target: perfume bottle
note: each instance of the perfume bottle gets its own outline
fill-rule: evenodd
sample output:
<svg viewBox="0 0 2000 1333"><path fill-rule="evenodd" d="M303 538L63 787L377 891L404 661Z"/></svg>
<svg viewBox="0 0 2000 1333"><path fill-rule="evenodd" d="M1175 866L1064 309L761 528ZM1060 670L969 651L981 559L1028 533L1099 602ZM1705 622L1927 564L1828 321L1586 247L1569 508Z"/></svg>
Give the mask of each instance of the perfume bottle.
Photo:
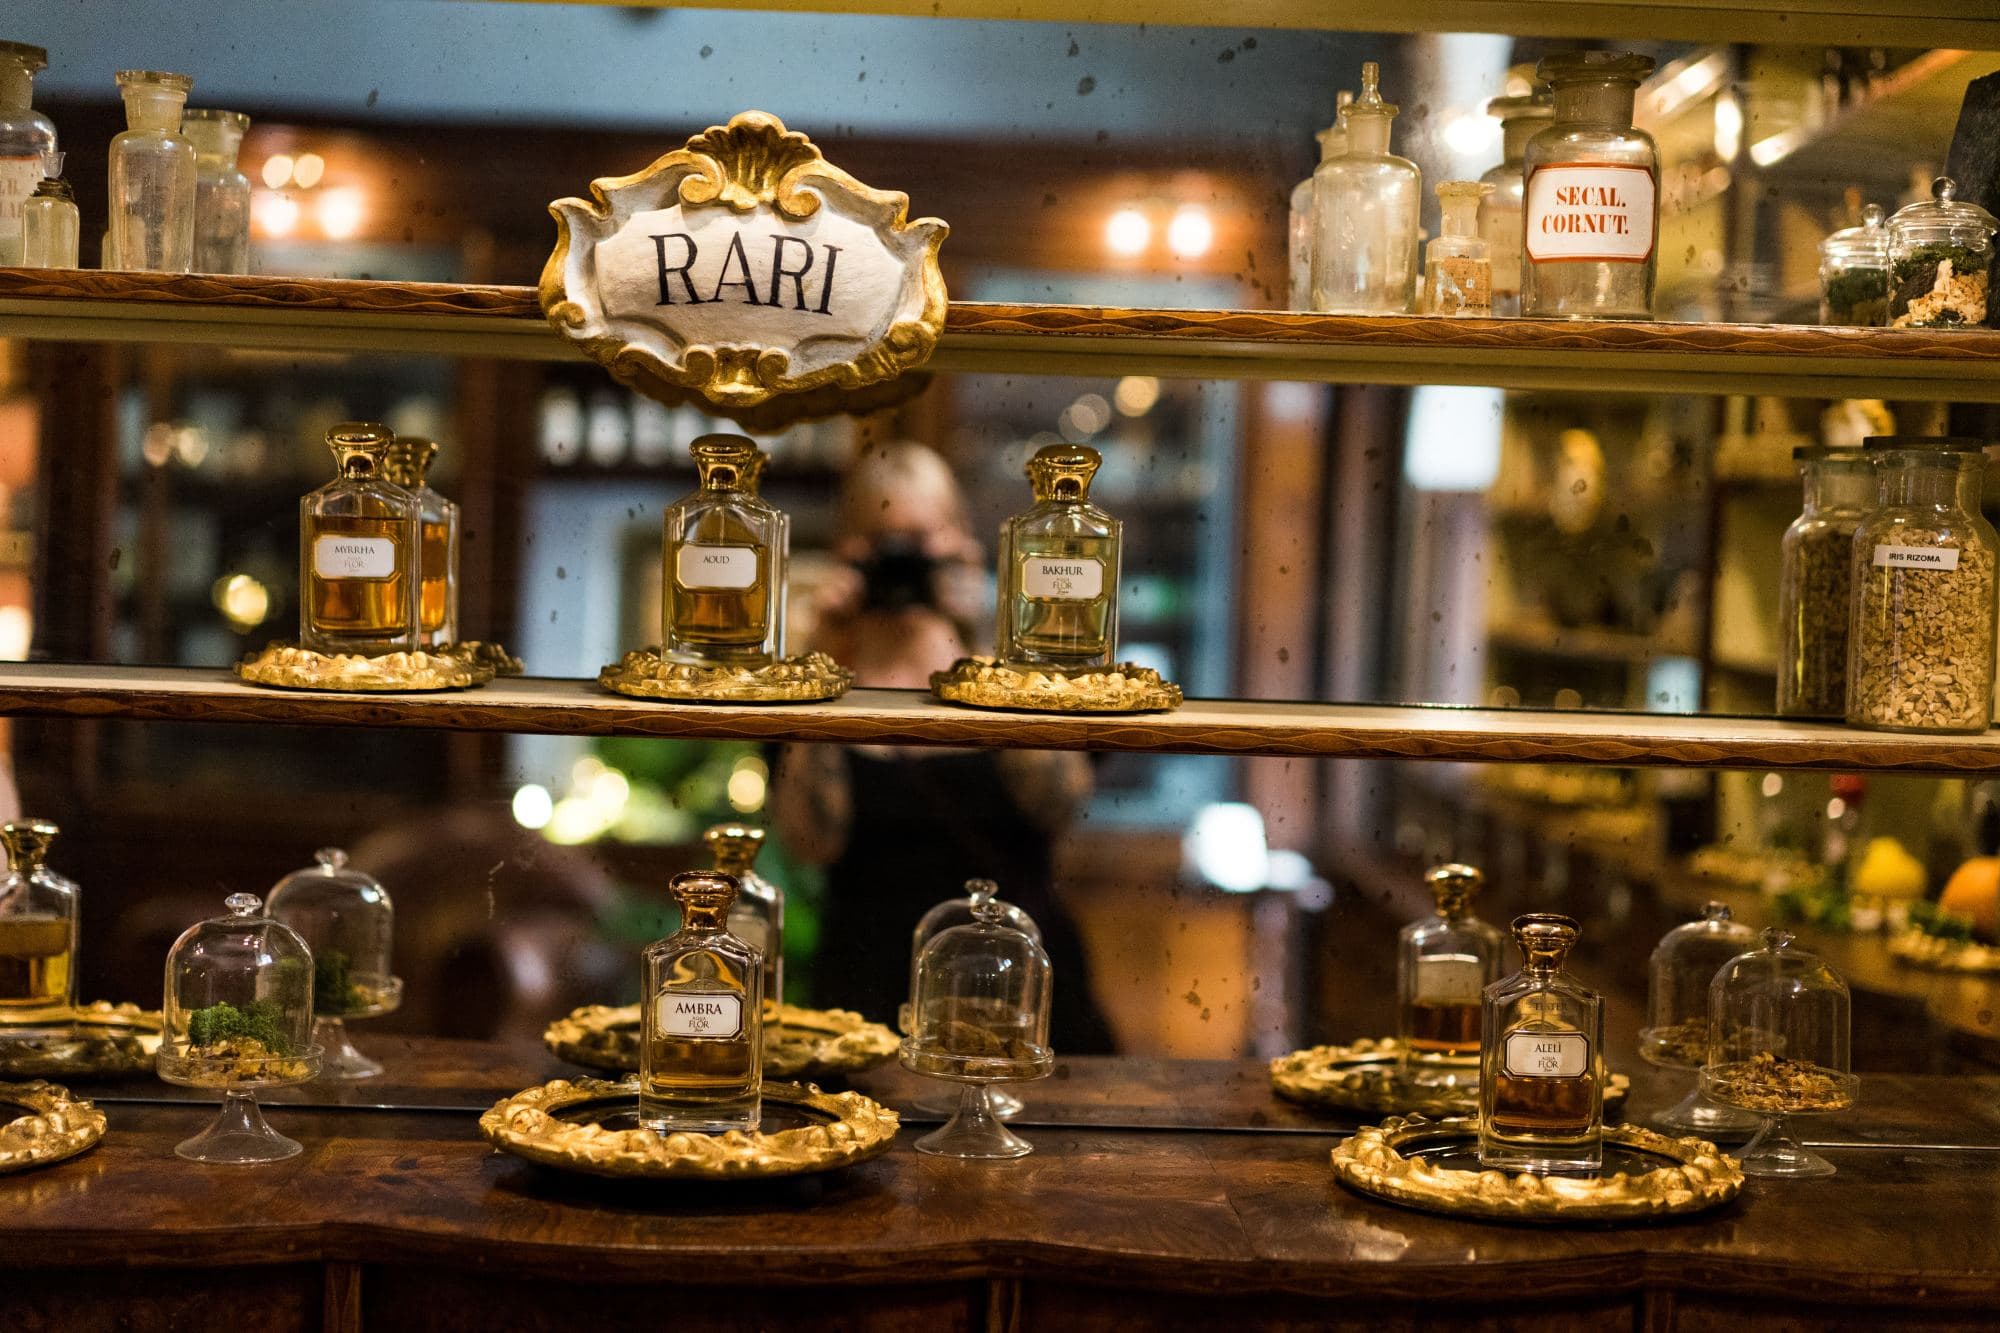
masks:
<svg viewBox="0 0 2000 1333"><path fill-rule="evenodd" d="M728 931L725 917L740 888L734 876L714 872L684 872L675 876L669 886L683 913L680 930L644 950L639 1118L643 1124L660 1132L718 1133L756 1130L761 1116L762 960L757 950Z"/></svg>
<svg viewBox="0 0 2000 1333"><path fill-rule="evenodd" d="M0 1013L73 1004L80 890L76 884L45 865L46 852L59 831L55 824L35 818L0 824L0 843L5 846L11 868L0 885Z"/></svg>
<svg viewBox="0 0 2000 1333"><path fill-rule="evenodd" d="M1447 181L1435 187L1442 211L1442 231L1426 245L1426 290L1429 313L1448 317L1485 316L1492 314L1492 268L1489 245L1478 233L1477 216L1479 205L1495 188L1483 182Z"/></svg>
<svg viewBox="0 0 2000 1333"><path fill-rule="evenodd" d="M43 48L15 42L0 42L0 267L22 264L22 208L44 178L46 157L57 150L56 130L48 117L32 109L33 74L47 67L47 53Z"/></svg>
<svg viewBox="0 0 2000 1333"><path fill-rule="evenodd" d="M180 132L184 105L193 81L188 75L128 69L117 74L129 127L111 142L109 157L110 236L119 267L134 271L189 272L193 264L195 199L197 168L195 147Z"/></svg>
<svg viewBox="0 0 2000 1333"><path fill-rule="evenodd" d="M439 447L435 442L419 437L398 435L391 444L385 458L385 477L409 493L418 504L420 529L417 637L419 646L431 652L459 643L459 587L460 507L428 486L428 471Z"/></svg>
<svg viewBox="0 0 2000 1333"><path fill-rule="evenodd" d="M1527 914L1514 920L1511 931L1524 956L1523 971L1486 987L1483 1000L1479 1161L1483 1168L1543 1174L1590 1174L1602 1165L1602 1000L1563 972L1564 960L1580 934L1575 920L1555 914Z"/></svg>
<svg viewBox="0 0 2000 1333"><path fill-rule="evenodd" d="M1321 164L1315 173L1314 204L1316 227L1311 256L1313 309L1336 314L1408 313L1414 300L1418 261L1417 248L1421 174L1415 163L1389 152L1391 124L1399 108L1382 100L1378 89L1379 64L1364 63L1362 93L1346 110L1347 141L1345 153Z"/></svg>
<svg viewBox="0 0 2000 1333"><path fill-rule="evenodd" d="M1297 311L1311 310L1311 252L1316 223L1313 205L1315 176L1309 175L1296 185L1290 195L1288 227L1288 286L1287 309ZM1353 99L1352 91L1342 90L1337 96L1335 124L1315 135L1319 148L1319 162L1324 163L1343 154L1346 144L1345 110Z"/></svg>
<svg viewBox="0 0 2000 1333"><path fill-rule="evenodd" d="M1523 236L1524 159L1526 144L1553 118L1553 104L1546 94L1490 98L1486 112L1502 121L1502 162L1485 173L1480 180L1496 188L1479 203L1479 231L1488 244L1493 276L1493 314L1502 317L1519 316Z"/></svg>
<svg viewBox="0 0 2000 1333"><path fill-rule="evenodd" d="M370 656L415 650L418 581L413 575L419 543L419 509L416 499L384 476L393 433L379 424L351 422L338 425L327 433L327 443L338 464L339 476L300 501L300 645L312 651Z"/></svg>
<svg viewBox="0 0 2000 1333"><path fill-rule="evenodd" d="M1052 445L1038 449L1026 466L1036 504L1002 524L998 561L999 601L998 650L1001 661L1077 669L1111 666L1117 649L1117 594L1120 572L1121 522L1089 502L1087 490L1102 461L1099 452L1086 446Z"/></svg>
<svg viewBox="0 0 2000 1333"><path fill-rule="evenodd" d="M37 185L32 196L23 204L21 218L21 255L18 262L27 267L76 268L79 262L80 220L71 185L60 176L64 153L55 152L48 155L49 175Z"/></svg>
<svg viewBox="0 0 2000 1333"><path fill-rule="evenodd" d="M193 271L207 273L248 274L251 182L238 165L238 151L251 119L243 113L210 108L188 109L182 117L182 131L196 150L196 184L194 222Z"/></svg>
<svg viewBox="0 0 2000 1333"><path fill-rule="evenodd" d="M727 822L707 828L703 836L714 857L715 869L736 879L739 890L726 918L729 932L758 950L763 960L763 1009L768 1021L782 1001L784 891L755 872L754 865L767 836L764 828Z"/></svg>
<svg viewBox="0 0 2000 1333"><path fill-rule="evenodd" d="M759 666L783 656L781 608L785 589L788 529L783 517L754 491L761 453L750 439L729 433L697 437L690 447L700 475L700 489L669 508L664 517L663 624L664 652L670 658L705 665Z"/></svg>
<svg viewBox="0 0 2000 1333"><path fill-rule="evenodd" d="M1472 902L1484 882L1480 870L1464 864L1445 864L1431 869L1424 878L1436 902L1436 912L1405 926L1399 934L1398 955L1400 1061L1403 1077L1415 1085L1431 1087L1467 1086L1477 1082L1483 988L1499 977L1504 945L1498 929L1472 914Z"/></svg>

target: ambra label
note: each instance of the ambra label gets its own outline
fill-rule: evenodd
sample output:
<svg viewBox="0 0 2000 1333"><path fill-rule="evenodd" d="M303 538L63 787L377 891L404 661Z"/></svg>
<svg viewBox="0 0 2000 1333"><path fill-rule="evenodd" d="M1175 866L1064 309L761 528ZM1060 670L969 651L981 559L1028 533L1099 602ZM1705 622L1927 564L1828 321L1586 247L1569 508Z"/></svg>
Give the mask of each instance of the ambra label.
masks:
<svg viewBox="0 0 2000 1333"><path fill-rule="evenodd" d="M1025 595L1036 600L1084 601L1097 599L1103 593L1103 563L1095 558L1057 558L1028 556L1022 558L1022 587Z"/></svg>
<svg viewBox="0 0 2000 1333"><path fill-rule="evenodd" d="M1960 552L1957 548L1929 547L1914 547L1880 544L1874 547L1873 567L1924 569L1951 571L1956 569Z"/></svg>
<svg viewBox="0 0 2000 1333"><path fill-rule="evenodd" d="M1578 1032L1517 1032L1508 1034L1504 1043L1503 1064L1506 1073L1515 1077L1572 1078L1580 1076L1588 1070L1590 1062L1590 1043L1586 1036Z"/></svg>
<svg viewBox="0 0 2000 1333"><path fill-rule="evenodd" d="M1480 1003L1485 982L1485 965L1478 956L1459 954L1434 954L1420 957L1415 964L1414 997L1418 1003L1437 1005L1476 1005Z"/></svg>
<svg viewBox="0 0 2000 1333"><path fill-rule="evenodd" d="M1524 245L1530 261L1645 261L1654 250L1657 185L1653 170L1640 166L1607 164L1540 166L1528 177L1524 215Z"/></svg>
<svg viewBox="0 0 2000 1333"><path fill-rule="evenodd" d="M726 1038L738 1036L742 1029L742 1002L740 996L724 994L681 994L668 992L658 996L656 1003L656 1025L661 1034L681 1037Z"/></svg>
<svg viewBox="0 0 2000 1333"><path fill-rule="evenodd" d="M758 554L755 548L712 545L685 544L677 552L675 577L681 587L691 589L744 589L755 585L758 572Z"/></svg>
<svg viewBox="0 0 2000 1333"><path fill-rule="evenodd" d="M313 549L313 571L320 579L361 579L376 580L390 578L397 572L397 546L390 538L341 535L321 535L315 541Z"/></svg>

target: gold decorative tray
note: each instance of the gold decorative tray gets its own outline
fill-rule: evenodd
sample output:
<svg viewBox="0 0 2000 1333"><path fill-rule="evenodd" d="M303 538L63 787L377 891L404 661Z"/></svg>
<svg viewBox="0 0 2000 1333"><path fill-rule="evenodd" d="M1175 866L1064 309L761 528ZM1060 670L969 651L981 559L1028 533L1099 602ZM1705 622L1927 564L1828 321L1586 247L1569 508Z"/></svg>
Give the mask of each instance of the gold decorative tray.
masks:
<svg viewBox="0 0 2000 1333"><path fill-rule="evenodd" d="M1401 1049L1394 1038L1362 1039L1347 1045L1322 1045L1294 1052L1270 1061L1270 1081L1274 1092L1288 1100L1316 1108L1372 1115L1399 1115L1456 1116L1477 1114L1477 1088L1424 1088L1407 1086L1397 1077ZM1621 1107L1630 1089L1630 1077L1612 1072L1606 1079L1604 1105L1607 1115ZM1476 1058L1462 1062L1468 1077L1476 1080L1478 1065Z"/></svg>
<svg viewBox="0 0 2000 1333"><path fill-rule="evenodd" d="M555 1080L501 1100L480 1117L480 1133L498 1148L542 1165L601 1176L647 1179L685 1178L715 1180L777 1177L825 1171L855 1164L886 1152L900 1125L897 1113L856 1092L828 1094L810 1085L766 1081L762 1091L765 1125L789 1121L791 1127L725 1134L659 1133L637 1124L637 1083L589 1079Z"/></svg>
<svg viewBox="0 0 2000 1333"><path fill-rule="evenodd" d="M896 1057L900 1041L890 1029L851 1011L814 1009L781 1004L763 1028L763 1075L770 1079L815 1079L854 1074L880 1066ZM546 1047L559 1057L590 1068L619 1073L633 1073L639 1068L640 1006L584 1006L550 1025L543 1034Z"/></svg>
<svg viewBox="0 0 2000 1333"><path fill-rule="evenodd" d="M0 1084L0 1106L20 1113L0 1122L0 1175L49 1165L81 1154L97 1144L106 1132L106 1116L87 1100L77 1099L62 1085L39 1081Z"/></svg>
<svg viewBox="0 0 2000 1333"><path fill-rule="evenodd" d="M1971 974L2000 973L2000 949L1976 942L1941 939L1914 927L1907 927L1890 935L1887 944L1889 953L1901 962L1924 969Z"/></svg>
<svg viewBox="0 0 2000 1333"><path fill-rule="evenodd" d="M88 1078L152 1072L161 1040L161 1014L157 1011L143 1011L135 1005L98 1002L74 1007L57 1006L9 1015L0 1025L0 1076L11 1078Z"/></svg>
<svg viewBox="0 0 2000 1333"><path fill-rule="evenodd" d="M973 707L1021 711L1125 713L1172 710L1183 704L1182 690L1152 669L1125 662L1112 668L1068 671L1059 668L1000 663L988 657L962 658L947 671L932 673L931 685L934 695L943 701Z"/></svg>
<svg viewBox="0 0 2000 1333"><path fill-rule="evenodd" d="M370 656L324 654L280 641L246 657L234 667L236 674L250 684L283 689L335 692L426 692L472 688L494 679L499 661L519 665L496 646L475 644L440 653L415 652Z"/></svg>
<svg viewBox="0 0 2000 1333"><path fill-rule="evenodd" d="M627 652L619 663L601 668L599 681L605 688L632 697L680 702L773 703L822 701L840 697L852 685L853 675L826 654L818 652L790 658L759 668L707 667L667 660L656 647Z"/></svg>
<svg viewBox="0 0 2000 1333"><path fill-rule="evenodd" d="M1480 1169L1477 1158L1477 1121L1470 1116L1436 1120L1414 1116L1389 1118L1377 1126L1365 1127L1335 1147L1330 1158L1336 1178L1349 1189L1398 1205L1465 1218L1533 1224L1616 1224L1701 1213L1728 1203L1740 1192L1745 1177L1738 1163L1714 1145L1695 1138L1673 1138L1634 1126L1606 1126L1604 1133L1605 1173L1586 1177L1539 1176Z"/></svg>

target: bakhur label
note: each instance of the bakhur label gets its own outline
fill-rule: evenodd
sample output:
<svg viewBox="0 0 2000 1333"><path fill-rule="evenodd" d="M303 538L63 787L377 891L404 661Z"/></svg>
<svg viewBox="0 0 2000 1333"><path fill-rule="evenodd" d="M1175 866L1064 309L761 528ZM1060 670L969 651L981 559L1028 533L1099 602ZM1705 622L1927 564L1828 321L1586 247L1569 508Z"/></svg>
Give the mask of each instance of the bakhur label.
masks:
<svg viewBox="0 0 2000 1333"><path fill-rule="evenodd" d="M1587 1037L1577 1032L1518 1032L1508 1033L1504 1048L1504 1068L1506 1073L1514 1077L1571 1078L1584 1074L1589 1066L1590 1043Z"/></svg>
<svg viewBox="0 0 2000 1333"><path fill-rule="evenodd" d="M1526 253L1532 262L1573 261L1645 261L1653 251L1657 184L1651 168L1627 165L1593 164L1537 167L1528 178L1524 222Z"/></svg>
<svg viewBox="0 0 2000 1333"><path fill-rule="evenodd" d="M1476 1005L1480 1003L1485 979L1485 965L1478 956L1458 954L1431 954L1417 959L1414 984L1415 998L1418 1003L1438 1005Z"/></svg>
<svg viewBox="0 0 2000 1333"><path fill-rule="evenodd" d="M1879 544L1874 547L1873 567L1924 569L1951 571L1957 568L1959 553L1957 548L1915 547Z"/></svg>
<svg viewBox="0 0 2000 1333"><path fill-rule="evenodd" d="M313 552L314 573L321 579L385 579L393 576L396 570L396 544L388 538L332 535L320 535L314 543Z"/></svg>
<svg viewBox="0 0 2000 1333"><path fill-rule="evenodd" d="M676 566L676 580L684 589L745 589L754 585L757 577L758 554L754 548L688 544L679 548Z"/></svg>
<svg viewBox="0 0 2000 1333"><path fill-rule="evenodd" d="M1023 594L1037 600L1084 601L1097 599L1103 592L1103 563L1095 558L1061 558L1023 557Z"/></svg>
<svg viewBox="0 0 2000 1333"><path fill-rule="evenodd" d="M741 1031L742 1000L736 995L688 995L664 993L656 1001L657 1028L662 1034L679 1037L728 1038L738 1036Z"/></svg>

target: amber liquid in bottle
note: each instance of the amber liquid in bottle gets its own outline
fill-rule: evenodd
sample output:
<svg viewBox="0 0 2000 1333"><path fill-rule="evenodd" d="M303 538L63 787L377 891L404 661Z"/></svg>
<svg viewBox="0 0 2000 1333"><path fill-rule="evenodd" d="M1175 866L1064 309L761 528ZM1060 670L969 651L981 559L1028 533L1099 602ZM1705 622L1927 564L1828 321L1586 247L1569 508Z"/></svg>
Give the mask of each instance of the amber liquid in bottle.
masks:
<svg viewBox="0 0 2000 1333"><path fill-rule="evenodd" d="M1581 1136L1591 1131L1596 1102L1593 1075L1587 1074L1571 1079L1521 1078L1502 1072L1496 1076L1491 1117L1494 1130L1506 1136Z"/></svg>
<svg viewBox="0 0 2000 1333"><path fill-rule="evenodd" d="M663 1134L678 1131L709 1133L757 1129L761 1115L762 1051L762 958L756 950L726 931L726 914L738 890L737 880L719 872L688 872L675 876L671 888L683 911L683 928L643 952L644 995L638 1113L641 1123Z"/></svg>
<svg viewBox="0 0 2000 1333"><path fill-rule="evenodd" d="M1481 1007L1478 1003L1436 1003L1417 1000L1409 1008L1409 1044L1416 1052L1456 1056L1477 1055L1480 1042Z"/></svg>
<svg viewBox="0 0 2000 1333"><path fill-rule="evenodd" d="M1051 660L1106 658L1115 650L1111 640L1112 598L1101 591L1117 569L1118 538L1035 539L1017 536L1015 553L1021 564L1015 608L1015 643L1034 658ZM1073 590L1078 584L1101 590L1080 598Z"/></svg>
<svg viewBox="0 0 2000 1333"><path fill-rule="evenodd" d="M421 578L420 593L420 626L428 635L444 628L448 604L448 587L450 556L450 529L446 523L427 521L421 524L420 562Z"/></svg>
<svg viewBox="0 0 2000 1333"><path fill-rule="evenodd" d="M37 1007L62 1003L68 997L71 956L71 922L55 916L24 915L0 918L0 1009Z"/></svg>
<svg viewBox="0 0 2000 1333"><path fill-rule="evenodd" d="M683 543L672 554L670 594L677 639L724 656L760 653L768 632L769 597L766 550L751 534L723 531L710 540ZM711 586L743 579L747 567L749 581L741 586Z"/></svg>
<svg viewBox="0 0 2000 1333"><path fill-rule="evenodd" d="M311 614L316 626L322 630L393 634L407 625L407 558L402 549L408 525L400 519L321 515L314 524L315 558L310 578ZM334 568L321 562L322 549L330 561L339 555L342 536L384 541L395 551L392 572L386 578L322 577L322 571Z"/></svg>

